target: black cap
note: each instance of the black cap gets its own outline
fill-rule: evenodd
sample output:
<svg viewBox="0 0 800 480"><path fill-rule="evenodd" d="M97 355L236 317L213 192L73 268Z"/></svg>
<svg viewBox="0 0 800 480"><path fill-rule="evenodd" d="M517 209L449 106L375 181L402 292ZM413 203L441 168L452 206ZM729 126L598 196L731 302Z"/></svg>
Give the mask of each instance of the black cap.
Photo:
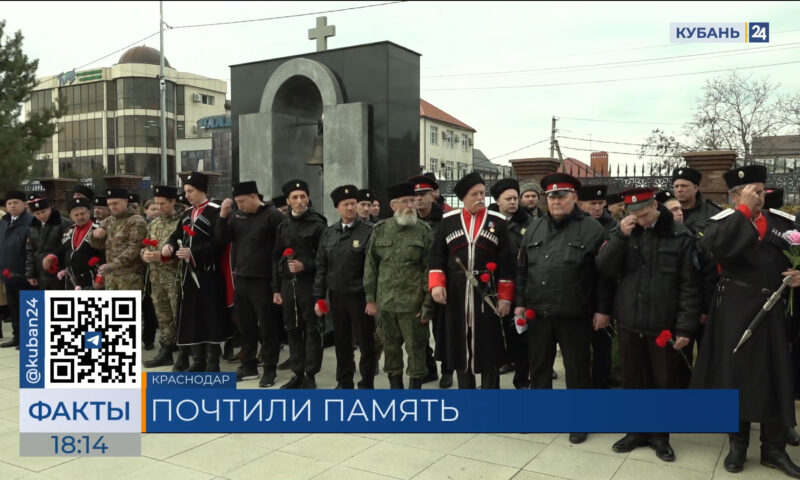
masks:
<svg viewBox="0 0 800 480"><path fill-rule="evenodd" d="M134 203L140 203L140 199L141 201L139 194L135 193L132 193L128 195L128 198L129 202Z"/></svg>
<svg viewBox="0 0 800 480"><path fill-rule="evenodd" d="M407 180L415 185L415 193L422 193L430 191L438 190L439 186L435 179L425 175L420 175L414 176Z"/></svg>
<svg viewBox="0 0 800 480"><path fill-rule="evenodd" d="M515 190L519 195L520 191L520 187L519 182L515 179L501 179L494 183L490 189L491 196L492 196L496 202L504 191L511 189Z"/></svg>
<svg viewBox="0 0 800 480"><path fill-rule="evenodd" d="M33 201L44 197L43 193L39 192L33 192L31 193L27 193L25 201L28 202Z"/></svg>
<svg viewBox="0 0 800 480"><path fill-rule="evenodd" d="M39 198L27 203L32 213L33 212L43 210L50 207L49 201L45 198Z"/></svg>
<svg viewBox="0 0 800 480"><path fill-rule="evenodd" d="M453 192L458 196L459 200L463 200L464 196L468 193L471 188L478 184L486 185L484 180L479 173L475 172L471 172L464 176L457 182L453 188Z"/></svg>
<svg viewBox="0 0 800 480"><path fill-rule="evenodd" d="M389 199L392 200L402 197L409 196L414 196L414 184L409 182L404 182L396 184L387 187L387 191Z"/></svg>
<svg viewBox="0 0 800 480"><path fill-rule="evenodd" d="M22 201L26 201L26 196L24 192L16 190L14 190L6 192L3 202L4 204L9 200L14 199Z"/></svg>
<svg viewBox="0 0 800 480"><path fill-rule="evenodd" d="M784 189L777 187L767 187L765 190L764 206L762 207L765 209L771 209L769 208L777 209L781 208L784 204Z"/></svg>
<svg viewBox="0 0 800 480"><path fill-rule="evenodd" d="M299 179L294 179L289 181L282 186L282 192L286 198L294 191L300 190L304 191L308 195L310 195L309 187L307 183L303 180Z"/></svg>
<svg viewBox="0 0 800 480"><path fill-rule="evenodd" d="M357 196L356 198L358 203L365 201L373 202L376 198L375 194L372 190L368 189L361 189L357 191Z"/></svg>
<svg viewBox="0 0 800 480"><path fill-rule="evenodd" d="M563 173L551 173L542 178L540 182L540 186L545 194L552 192L566 191L570 191L574 192L580 189L581 185L580 181L571 175Z"/></svg>
<svg viewBox="0 0 800 480"><path fill-rule="evenodd" d="M208 190L209 177L205 174L200 172L193 171L182 184L186 185L190 185L195 188L206 193Z"/></svg>
<svg viewBox="0 0 800 480"><path fill-rule="evenodd" d="M106 199L122 199L129 200L129 195L127 189L117 188L108 188L106 192Z"/></svg>
<svg viewBox="0 0 800 480"><path fill-rule="evenodd" d="M242 195L258 194L257 182L253 181L246 181L232 185L232 194L234 197Z"/></svg>
<svg viewBox="0 0 800 480"><path fill-rule="evenodd" d="M606 201L607 205L611 205L615 204L622 203L625 201L619 193L611 193L606 196Z"/></svg>
<svg viewBox="0 0 800 480"><path fill-rule="evenodd" d="M177 201L182 204L187 206L191 206L191 204L186 198L184 193L180 193L177 197Z"/></svg>
<svg viewBox="0 0 800 480"><path fill-rule="evenodd" d="M672 179L673 182L678 179L682 179L687 180L699 186L702 178L702 174L697 170L687 167L678 167L673 170Z"/></svg>
<svg viewBox="0 0 800 480"><path fill-rule="evenodd" d="M87 209L91 210L92 206L92 200L83 197L79 197L70 200L68 204L68 211L72 211L74 208L83 207Z"/></svg>
<svg viewBox="0 0 800 480"><path fill-rule="evenodd" d="M335 188L331 193L330 196L333 202L334 207L338 207L339 203L344 200L349 199L357 199L357 195L358 189L355 185L344 185Z"/></svg>
<svg viewBox="0 0 800 480"><path fill-rule="evenodd" d="M675 199L676 198L673 192L668 190L662 190L658 192L657 192L655 196L658 202L662 204L671 199Z"/></svg>
<svg viewBox="0 0 800 480"><path fill-rule="evenodd" d="M429 178L434 181L437 181L437 178L434 172L426 172L422 175Z"/></svg>
<svg viewBox="0 0 800 480"><path fill-rule="evenodd" d="M107 207L107 199L105 196L101 196L95 195L97 196L93 197L92 202L95 207Z"/></svg>
<svg viewBox="0 0 800 480"><path fill-rule="evenodd" d="M271 201L276 209L279 208L287 206L286 197L282 195L278 195L271 198Z"/></svg>
<svg viewBox="0 0 800 480"><path fill-rule="evenodd" d="M587 201L604 200L606 199L607 187L606 185L584 185L579 188L578 193L578 199L581 201Z"/></svg>
<svg viewBox="0 0 800 480"><path fill-rule="evenodd" d="M171 199L177 199L178 191L176 187L170 186L158 185L153 187L153 197L159 197Z"/></svg>
<svg viewBox="0 0 800 480"><path fill-rule="evenodd" d="M95 195L93 190L87 186L80 183L73 187L72 194L78 193L83 195L91 200Z"/></svg>
<svg viewBox="0 0 800 480"><path fill-rule="evenodd" d="M737 186L753 183L765 183L767 176L767 168L762 165L749 165L737 168L727 171L722 175L729 189L731 189Z"/></svg>

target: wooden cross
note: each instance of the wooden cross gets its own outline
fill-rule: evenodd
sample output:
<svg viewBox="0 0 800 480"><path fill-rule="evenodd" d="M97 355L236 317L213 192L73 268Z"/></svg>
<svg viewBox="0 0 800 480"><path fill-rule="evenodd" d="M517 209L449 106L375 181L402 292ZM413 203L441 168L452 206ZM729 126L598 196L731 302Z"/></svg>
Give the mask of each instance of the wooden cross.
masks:
<svg viewBox="0 0 800 480"><path fill-rule="evenodd" d="M312 28L308 30L308 39L312 40L316 40L316 52L327 51L327 37L335 36L335 25L327 25L327 16L321 16L316 18L316 28Z"/></svg>

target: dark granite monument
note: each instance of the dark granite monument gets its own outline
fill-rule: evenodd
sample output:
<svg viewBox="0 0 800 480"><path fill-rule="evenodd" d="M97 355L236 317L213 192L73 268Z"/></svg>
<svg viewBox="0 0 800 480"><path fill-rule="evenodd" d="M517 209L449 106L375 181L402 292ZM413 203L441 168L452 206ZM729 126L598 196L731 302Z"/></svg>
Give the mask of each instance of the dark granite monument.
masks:
<svg viewBox="0 0 800 480"><path fill-rule="evenodd" d="M387 41L231 66L231 90L234 181L256 180L264 197L279 194L282 183L296 177L308 180L314 206L332 221L338 217L329 198L330 191L338 185L350 183L375 189L381 202L383 217L390 213L385 191L387 186L419 173L419 54ZM308 163L316 148L322 152L322 164ZM318 50L326 47L317 36Z"/></svg>

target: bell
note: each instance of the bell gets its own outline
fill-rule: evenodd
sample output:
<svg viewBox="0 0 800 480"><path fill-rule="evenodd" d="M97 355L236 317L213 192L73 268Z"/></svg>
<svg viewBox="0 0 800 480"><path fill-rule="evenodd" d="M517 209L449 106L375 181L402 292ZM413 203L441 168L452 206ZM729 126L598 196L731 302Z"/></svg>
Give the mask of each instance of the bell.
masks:
<svg viewBox="0 0 800 480"><path fill-rule="evenodd" d="M308 160L304 163L307 165L312 166L323 166L323 137L321 133L319 133L315 136L314 143L312 153Z"/></svg>

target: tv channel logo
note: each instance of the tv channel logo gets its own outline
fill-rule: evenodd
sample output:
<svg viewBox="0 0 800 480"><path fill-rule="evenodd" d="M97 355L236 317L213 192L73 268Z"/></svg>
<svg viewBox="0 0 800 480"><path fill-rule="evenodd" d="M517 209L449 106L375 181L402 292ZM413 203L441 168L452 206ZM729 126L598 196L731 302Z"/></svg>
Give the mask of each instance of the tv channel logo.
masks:
<svg viewBox="0 0 800 480"><path fill-rule="evenodd" d="M743 23L670 23L670 36L671 42L682 43L769 43L769 22L747 22Z"/></svg>

